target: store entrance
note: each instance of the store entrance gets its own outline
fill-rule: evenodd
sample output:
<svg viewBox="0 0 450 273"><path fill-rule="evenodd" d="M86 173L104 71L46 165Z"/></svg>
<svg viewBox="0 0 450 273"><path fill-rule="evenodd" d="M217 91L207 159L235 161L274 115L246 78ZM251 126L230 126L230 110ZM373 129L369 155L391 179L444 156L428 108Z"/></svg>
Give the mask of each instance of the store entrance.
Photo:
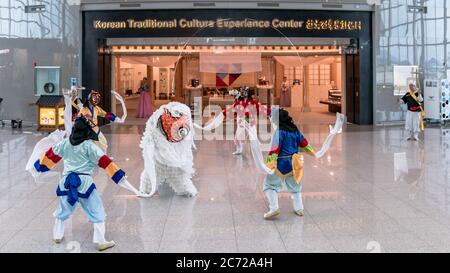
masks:
<svg viewBox="0 0 450 273"><path fill-rule="evenodd" d="M252 45L240 43L238 38L233 39L227 38L226 42L218 43L219 39L212 45L199 39L190 45L171 43L170 39L146 39L145 44L134 45L133 39L124 39L107 41L112 50L111 67L111 87L125 97L129 117L133 122L145 123L146 119L140 115L141 109L142 92L147 92L153 110L170 101L178 101L186 104L192 108L196 107L194 98L201 97L202 109L210 105L218 105L223 108L234 103L234 97L228 93L232 90L247 86L260 102L267 105L279 105L289 110L293 116L303 124L328 124L334 121L336 112L352 115L352 123L356 114L355 103L357 94L355 86L359 86L359 78L356 74L357 61L350 62L348 57L343 52L349 42L345 39L336 44L336 39L316 41L312 39L295 41L298 43L288 45L277 43L275 39L266 38L264 44ZM112 111L122 111L117 102L112 101Z"/></svg>

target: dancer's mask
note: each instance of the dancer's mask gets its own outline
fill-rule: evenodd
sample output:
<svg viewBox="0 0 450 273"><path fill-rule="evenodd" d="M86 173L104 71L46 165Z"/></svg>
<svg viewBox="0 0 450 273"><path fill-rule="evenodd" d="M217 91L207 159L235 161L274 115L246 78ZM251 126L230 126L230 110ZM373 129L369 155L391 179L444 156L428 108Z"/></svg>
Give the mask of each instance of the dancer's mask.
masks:
<svg viewBox="0 0 450 273"><path fill-rule="evenodd" d="M101 95L100 94L98 91L92 90L89 95L89 101L92 105L96 106L100 103L101 99Z"/></svg>
<svg viewBox="0 0 450 273"><path fill-rule="evenodd" d="M183 140L189 133L191 129L189 123L189 117L182 113L177 112L172 114L169 110L165 109L164 108L164 112L159 119L158 125L163 134L164 134L169 142L179 142Z"/></svg>

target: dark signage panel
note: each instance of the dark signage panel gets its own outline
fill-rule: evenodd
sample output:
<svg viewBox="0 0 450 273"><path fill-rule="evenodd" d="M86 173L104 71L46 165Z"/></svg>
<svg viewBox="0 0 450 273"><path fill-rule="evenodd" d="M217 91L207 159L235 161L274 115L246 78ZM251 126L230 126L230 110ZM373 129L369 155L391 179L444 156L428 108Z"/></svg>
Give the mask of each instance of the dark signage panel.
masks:
<svg viewBox="0 0 450 273"><path fill-rule="evenodd" d="M205 37L280 37L284 35L291 37L357 37L370 35L371 29L370 12L316 11L272 10L164 10L162 11L125 11L85 12L84 21L85 30L99 37L184 37Z"/></svg>

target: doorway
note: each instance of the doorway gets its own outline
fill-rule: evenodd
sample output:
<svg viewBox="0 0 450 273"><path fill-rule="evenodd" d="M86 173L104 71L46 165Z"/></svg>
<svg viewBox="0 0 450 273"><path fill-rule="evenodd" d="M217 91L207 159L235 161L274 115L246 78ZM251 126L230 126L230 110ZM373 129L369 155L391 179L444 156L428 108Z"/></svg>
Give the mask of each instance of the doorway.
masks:
<svg viewBox="0 0 450 273"><path fill-rule="evenodd" d="M199 38L194 45L180 47L179 45L170 43L170 39L159 39L149 38L146 45L134 46L135 39L120 39L120 45L114 41L108 41L112 53L111 78L111 86L125 98L130 118L135 117L140 94L139 89L144 79L150 90L153 110L170 101L178 101L193 107L193 97L202 97L202 107L212 104L224 107L233 103L234 97L228 94L230 90L248 86L263 104L280 104L282 95L282 85L285 80L288 84L291 92L289 105L284 107L305 123L334 123L336 111L349 116L349 121L357 123L359 110L358 106L359 68L358 55L345 55L343 49L347 45L345 41L338 45L332 46L322 39L320 44L311 46L312 38L308 45L298 43L293 46L278 45L275 39L266 39L264 45L245 45L237 43L239 39L234 39L234 44L223 44L217 43L212 46L205 43ZM111 106L113 111L121 111L114 100Z"/></svg>

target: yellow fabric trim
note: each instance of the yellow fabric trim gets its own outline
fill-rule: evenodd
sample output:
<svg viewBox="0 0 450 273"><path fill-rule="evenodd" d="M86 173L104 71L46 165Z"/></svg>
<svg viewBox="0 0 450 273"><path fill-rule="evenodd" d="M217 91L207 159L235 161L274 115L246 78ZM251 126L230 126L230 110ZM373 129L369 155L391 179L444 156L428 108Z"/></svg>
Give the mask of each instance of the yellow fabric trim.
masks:
<svg viewBox="0 0 450 273"><path fill-rule="evenodd" d="M93 127L93 130L97 133L99 132L98 123L99 109L104 112L104 110L97 106L93 108L93 115L92 117L91 112L88 107L84 107L79 111L79 115L81 115L81 114L89 119L94 123L95 127Z"/></svg>
<svg viewBox="0 0 450 273"><path fill-rule="evenodd" d="M94 110L95 115L96 114L96 120L97 118L97 116L103 117L103 119L106 115L106 111L101 108L102 107L96 106L95 106ZM97 110L97 113L96 113L95 112L96 112L95 110Z"/></svg>
<svg viewBox="0 0 450 273"><path fill-rule="evenodd" d="M111 162L105 169L105 171L109 177L112 177L120 168L113 162Z"/></svg>
<svg viewBox="0 0 450 273"><path fill-rule="evenodd" d="M292 163L293 173L294 179L297 184L299 184L303 175L303 167L300 155L298 154L294 154L292 157Z"/></svg>
<svg viewBox="0 0 450 273"><path fill-rule="evenodd" d="M424 119L423 121L425 114L425 113L423 109L422 105L418 100L417 96L410 90L409 93L412 98L419 104L421 112L420 119L420 127L421 131L424 131Z"/></svg>
<svg viewBox="0 0 450 273"><path fill-rule="evenodd" d="M78 106L78 104L77 106L73 100L71 100L71 104L76 110L80 110Z"/></svg>
<svg viewBox="0 0 450 273"><path fill-rule="evenodd" d="M273 162L266 163L266 167L267 166L272 169L275 168L275 172L279 177L284 178L291 175L294 177L294 181L298 184L300 183L303 175L303 166L300 155L298 153L290 156L278 157L281 158L288 158L292 157L292 171L288 173L284 174L283 174L278 170L273 163Z"/></svg>
<svg viewBox="0 0 450 273"><path fill-rule="evenodd" d="M86 117L91 118L91 114L89 110L90 109L88 109L85 107L82 108L82 110L81 108L79 113Z"/></svg>
<svg viewBox="0 0 450 273"><path fill-rule="evenodd" d="M270 161L266 161L265 164L269 169L275 169L276 167L276 160L272 160Z"/></svg>
<svg viewBox="0 0 450 273"><path fill-rule="evenodd" d="M55 163L49 158L44 154L45 155L42 155L40 159L40 163L41 165L45 165L48 169L51 169L57 164Z"/></svg>

